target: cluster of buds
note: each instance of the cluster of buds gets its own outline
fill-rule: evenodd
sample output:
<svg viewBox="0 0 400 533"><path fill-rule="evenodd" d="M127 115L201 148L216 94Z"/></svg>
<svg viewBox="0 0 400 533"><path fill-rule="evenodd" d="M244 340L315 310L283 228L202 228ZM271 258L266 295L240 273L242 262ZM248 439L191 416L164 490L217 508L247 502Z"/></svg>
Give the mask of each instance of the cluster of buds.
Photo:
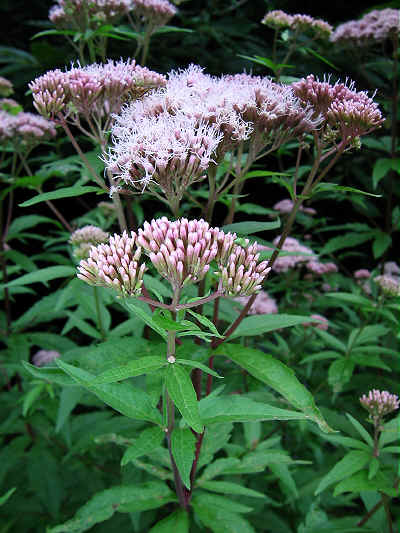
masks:
<svg viewBox="0 0 400 533"><path fill-rule="evenodd" d="M327 80L321 81L310 75L291 85L295 93L305 105L313 107L315 117L319 116L323 118L321 138L331 141L339 137L346 145L354 143L355 139L372 131L380 126L384 121L377 104L363 91L356 91L352 82L348 85L339 82L332 84Z"/></svg>
<svg viewBox="0 0 400 533"><path fill-rule="evenodd" d="M309 317L314 320L311 320L313 321L303 323L304 328L305 327L313 327L320 330L325 331L327 331L329 327L329 321L323 316L318 314L314 314Z"/></svg>
<svg viewBox="0 0 400 533"><path fill-rule="evenodd" d="M267 12L261 22L267 26L275 30L280 30L289 29L296 33L299 32L311 34L314 38L319 38L328 39L333 29L331 25L322 19L316 19L308 15L297 14L292 15L280 10L272 10L274 11Z"/></svg>
<svg viewBox="0 0 400 533"><path fill-rule="evenodd" d="M315 258L315 255L311 249L303 245L296 239L292 237L287 237L281 249L284 252L289 252L291 255L278 256L272 266L273 271L280 273L286 272ZM276 246L279 242L281 236L277 236L272 243ZM271 248L266 246L259 246L259 251L266 250L271 250Z"/></svg>
<svg viewBox="0 0 400 533"><path fill-rule="evenodd" d="M80 119L85 120L94 138L101 139L108 128L112 118L112 114L119 112L124 103L141 97L150 90L164 85L166 80L163 76L144 67L138 65L132 60L115 62L111 60L104 64L92 64L84 67L74 66L69 70L64 72L60 70L50 71L31 82L29 86L33 95L34 105L40 114L49 118L66 120L80 128Z"/></svg>
<svg viewBox="0 0 400 533"><path fill-rule="evenodd" d="M266 261L259 262L258 244L255 241L251 246L246 238L245 247L235 245L225 265L220 268L221 276L221 281L225 294L229 296L249 296L259 291L265 278L271 269Z"/></svg>
<svg viewBox="0 0 400 533"><path fill-rule="evenodd" d="M137 245L137 235L133 232L129 235L125 231L121 236L116 234L110 237L108 244L101 244L97 246L92 246L90 250L88 259L80 261L77 277L91 285L104 287L114 289L121 297L140 295L143 282L143 277L146 267L144 263L139 264L141 257L141 247Z"/></svg>
<svg viewBox="0 0 400 533"><path fill-rule="evenodd" d="M277 211L281 214L289 214L292 212L294 205L293 201L289 199L285 199L276 203L273 207L273 209ZM316 210L312 208L305 207L301 205L298 211L307 214L311 216L313 216L317 214Z"/></svg>
<svg viewBox="0 0 400 533"><path fill-rule="evenodd" d="M167 24L170 19L177 13L176 7L167 0L133 0L133 6L134 8L132 14L135 20L137 26L144 29L149 36L159 28Z"/></svg>
<svg viewBox="0 0 400 533"><path fill-rule="evenodd" d="M57 0L57 3L50 8L49 15L50 20L57 28L78 30L84 32L89 29L94 30L103 25L116 23L121 18L132 10L132 0Z"/></svg>
<svg viewBox="0 0 400 533"><path fill-rule="evenodd" d="M98 227L93 225L86 225L72 233L69 241L73 248L73 255L79 260L86 259L88 258L91 247L106 242L109 238L109 234Z"/></svg>
<svg viewBox="0 0 400 533"><path fill-rule="evenodd" d="M0 77L0 96L2 97L6 97L10 96L13 92L13 86L11 82L7 79L1 76Z"/></svg>
<svg viewBox="0 0 400 533"><path fill-rule="evenodd" d="M352 20L338 26L332 34L330 38L331 41L348 47L351 46L363 47L383 42L393 37L400 32L400 10L396 9L386 8L388 9L376 10L371 11L359 20Z"/></svg>
<svg viewBox="0 0 400 533"><path fill-rule="evenodd" d="M387 391L381 391L374 389L369 391L368 395L363 395L360 399L361 404L368 412L372 421L377 425L384 416L398 409L400 406L399 398L395 395L391 394Z"/></svg>
<svg viewBox="0 0 400 533"><path fill-rule="evenodd" d="M214 260L221 264L225 263L233 249L236 235L230 233L226 234L218 228L213 228L202 219L189 221L185 218L171 222L165 217L144 224L143 229L139 229L138 242L148 254L151 261L161 276L169 281L174 289L179 289L190 283L195 283L202 280L209 270L211 262Z"/></svg>
<svg viewBox="0 0 400 533"><path fill-rule="evenodd" d="M257 295L247 314L249 315L268 314L274 314L278 313L278 308L275 299L270 296L266 291L260 291ZM235 298L236 302L240 303L243 307L247 304L250 297L240 297Z"/></svg>
<svg viewBox="0 0 400 533"><path fill-rule="evenodd" d="M141 291L143 275L146 268L145 263L139 264L142 248L161 276L168 280L175 293L188 284L200 282L210 269L212 262L216 263L218 270L216 274L220 277L219 292L228 296L248 296L259 291L268 272L267 262L258 262L257 243L250 245L247 240L242 247L235 243L237 234L225 233L218 228L211 227L202 219L189 221L185 219L170 221L165 217L144 224L137 234L132 232L130 236L125 232L122 236L115 235L109 239L109 243L90 248L89 259L80 261L78 277L90 284L113 288L122 296L138 296Z"/></svg>
<svg viewBox="0 0 400 533"><path fill-rule="evenodd" d="M38 367L44 366L49 364L59 357L62 357L60 353L54 350L44 350L42 349L37 352L33 355L32 360L33 364Z"/></svg>
<svg viewBox="0 0 400 533"><path fill-rule="evenodd" d="M383 274L378 276L374 278L374 282L379 286L385 295L393 297L400 297L400 278L395 277L387 274Z"/></svg>
<svg viewBox="0 0 400 533"><path fill-rule="evenodd" d="M0 142L10 142L19 153L22 149L27 152L39 144L56 136L56 130L53 123L39 116L32 113L19 112L15 115L4 111L0 111Z"/></svg>
<svg viewBox="0 0 400 533"><path fill-rule="evenodd" d="M303 104L290 87L275 83L268 79L244 74L230 76L214 77L204 74L201 68L192 65L188 69L171 73L165 88L157 90L140 101L133 102L117 117L112 130L114 145L104 157L109 171L114 175L116 180L120 180L143 191L147 185L160 188L169 199L174 196L179 198L187 187L205 173L210 166L221 161L227 152L235 150L245 142L249 143L249 155L253 161L268 145L272 151L291 138L300 138L319 127L320 117L313 117L313 108Z"/></svg>

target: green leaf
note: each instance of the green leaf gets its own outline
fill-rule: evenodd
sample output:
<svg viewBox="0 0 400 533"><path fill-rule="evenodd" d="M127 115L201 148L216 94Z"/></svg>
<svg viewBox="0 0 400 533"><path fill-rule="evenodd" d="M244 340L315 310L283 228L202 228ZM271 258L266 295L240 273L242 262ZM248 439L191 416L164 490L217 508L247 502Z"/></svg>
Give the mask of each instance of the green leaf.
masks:
<svg viewBox="0 0 400 533"><path fill-rule="evenodd" d="M76 186L61 188L50 192L42 193L18 205L21 207L28 207L44 201L80 196L87 193L94 192L100 193L104 193L104 191L98 187L92 186L88 186L74 185Z"/></svg>
<svg viewBox="0 0 400 533"><path fill-rule="evenodd" d="M177 510L162 520L152 527L149 533L189 533L189 522L188 513L183 510Z"/></svg>
<svg viewBox="0 0 400 533"><path fill-rule="evenodd" d="M157 424L161 424L161 416L158 410L152 406L150 397L142 390L136 389L129 385L124 383L118 384L93 385L94 376L88 372L68 364L57 359L57 365L69 375L78 383L93 393L106 403L127 417L138 420L146 420Z"/></svg>
<svg viewBox="0 0 400 533"><path fill-rule="evenodd" d="M350 477L355 473L363 469L366 464L371 460L371 452L352 450L340 461L331 469L329 473L322 478L315 493L317 495L334 483Z"/></svg>
<svg viewBox="0 0 400 533"><path fill-rule="evenodd" d="M367 298L356 294L339 292L333 293L326 293L325 296L331 298L337 299L347 303L363 305L367 307L372 307L372 302Z"/></svg>
<svg viewBox="0 0 400 533"><path fill-rule="evenodd" d="M227 458L223 458L217 459L206 467L201 476L197 481L199 484L212 479L224 473L224 471L236 466L240 465L240 460L235 457L231 457Z"/></svg>
<svg viewBox="0 0 400 533"><path fill-rule="evenodd" d="M47 223L60 226L59 222L56 222L50 218L44 216L38 215L29 215L25 216L22 216L14 219L11 224L7 236L7 242L13 238L18 237L19 233L27 229L32 230L32 228L40 224Z"/></svg>
<svg viewBox="0 0 400 533"><path fill-rule="evenodd" d="M128 362L124 365L112 368L109 369L97 376L93 382L94 385L118 382L129 378L152 372L168 364L164 356L148 356Z"/></svg>
<svg viewBox="0 0 400 533"><path fill-rule="evenodd" d="M57 433L61 430L68 418L72 411L76 406L79 402L82 396L82 390L77 387L64 387L61 392L56 424L55 432Z"/></svg>
<svg viewBox="0 0 400 533"><path fill-rule="evenodd" d="M165 436L164 431L159 427L151 427L142 431L139 436L129 448L125 452L121 461L121 466L124 466L130 462L132 462L141 457L150 454L160 446Z"/></svg>
<svg viewBox="0 0 400 533"><path fill-rule="evenodd" d="M292 420L305 419L310 418L302 412L286 410L263 403L256 402L241 395L232 395L223 397L211 398L207 397L201 400L199 405L201 417L205 425L222 422L236 422L284 420Z"/></svg>
<svg viewBox="0 0 400 533"><path fill-rule="evenodd" d="M0 498L0 506L4 505L7 501L12 495L16 490L16 487L15 487L13 488L12 488L8 491L2 496Z"/></svg>
<svg viewBox="0 0 400 533"><path fill-rule="evenodd" d="M328 371L328 384L332 387L334 392L338 392L342 389L343 385L349 382L352 376L355 367L355 363L350 359L345 357L340 357L342 358L334 360L331 364Z"/></svg>
<svg viewBox="0 0 400 533"><path fill-rule="evenodd" d="M175 428L172 433L171 438L171 448L174 459L184 485L189 489L191 488L190 475L195 455L195 449L196 439L191 430L188 428L181 429Z"/></svg>
<svg viewBox="0 0 400 533"><path fill-rule="evenodd" d="M294 498L298 498L298 492L295 480L291 474L289 469L287 465L282 463L271 463L268 467L277 478L280 484L282 484L286 489Z"/></svg>
<svg viewBox="0 0 400 533"><path fill-rule="evenodd" d="M71 377L67 375L59 368L46 366L46 367L39 368L27 362L23 361L22 360L22 364L27 371L33 376L38 378L43 379L51 383L56 383L63 386L68 385L76 385L76 383Z"/></svg>
<svg viewBox="0 0 400 533"><path fill-rule="evenodd" d="M384 253L390 246L392 242L392 236L382 231L377 231L375 239L372 246L374 257L376 259L382 256Z"/></svg>
<svg viewBox="0 0 400 533"><path fill-rule="evenodd" d="M261 334L296 325L310 322L310 316L304 316L281 314L268 315L264 314L265 315L254 315L245 317L230 337L230 339L246 336L262 335Z"/></svg>
<svg viewBox="0 0 400 533"><path fill-rule="evenodd" d="M334 64L324 57L311 48L307 47L302 48L308 53L311 55L312 55L328 65L332 68L336 70L340 70L339 68L334 65Z"/></svg>
<svg viewBox="0 0 400 533"><path fill-rule="evenodd" d="M175 363L169 365L166 381L167 391L186 422L190 426L198 433L202 433L203 429L203 425L200 416L196 393L194 389L190 378L185 370Z"/></svg>
<svg viewBox="0 0 400 533"><path fill-rule="evenodd" d="M73 267L65 266L52 266L33 272L24 275L5 284L0 285L0 288L9 287L30 285L29 284L40 282L44 283L55 279L69 277L75 275L75 270Z"/></svg>
<svg viewBox="0 0 400 533"><path fill-rule="evenodd" d="M48 529L48 533L82 533L90 529L95 525L111 518L116 511L125 512L130 512L123 510L124 506L130 506L138 510L145 510L151 508L156 508L173 499L172 493L164 483L154 481L132 486L116 486L98 493L93 496L83 507L81 507L73 518L63 524Z"/></svg>
<svg viewBox="0 0 400 533"><path fill-rule="evenodd" d="M217 378L223 379L223 376L221 376L216 372L205 365L196 361L189 360L183 359L177 359L177 363L196 368L200 369L205 372Z"/></svg>
<svg viewBox="0 0 400 533"><path fill-rule="evenodd" d="M320 252L320 256L331 254L345 248L351 248L370 240L374 237L374 233L370 231L369 232L359 233L349 233L330 239L324 246Z"/></svg>
<svg viewBox="0 0 400 533"><path fill-rule="evenodd" d="M254 529L247 520L242 517L239 513L246 512L250 509L228 499L214 494L196 494L192 501L192 504L196 514L204 526L209 529L214 533L255 533ZM246 511L242 511L244 507Z"/></svg>
<svg viewBox="0 0 400 533"><path fill-rule="evenodd" d="M30 408L37 399L38 399L45 387L45 383L39 383L41 384L35 386L32 388L25 394L23 403L22 412L24 418L27 414Z"/></svg>
<svg viewBox="0 0 400 533"><path fill-rule="evenodd" d="M312 395L297 379L292 369L289 368L280 361L267 354L257 350L234 344L224 344L219 346L215 352L216 355L224 355L246 370L256 378L262 381L284 396L292 405L304 412L307 417L315 421L325 433L334 431L327 424L318 408L316 406Z"/></svg>
<svg viewBox="0 0 400 533"><path fill-rule="evenodd" d="M392 168L393 160L390 158L378 158L375 163L373 169L372 178L373 188L376 189L380 181Z"/></svg>
<svg viewBox="0 0 400 533"><path fill-rule="evenodd" d="M212 492L220 493L224 494L241 495L250 497L261 498L265 498L266 496L259 492L242 486L235 483L222 481L206 481L201 483L201 487Z"/></svg>
<svg viewBox="0 0 400 533"><path fill-rule="evenodd" d="M195 317L202 325L206 327L212 332L215 337L219 338L223 338L223 336L219 334L218 330L217 329L213 323L206 317L189 309L188 308L186 312Z"/></svg>
<svg viewBox="0 0 400 533"><path fill-rule="evenodd" d="M355 493L364 492L382 492L394 497L398 497L398 490L391 486L383 475L378 473L373 479L368 479L368 474L366 470L362 470L342 481L335 487L334 493L334 497L345 492L351 492Z"/></svg>
<svg viewBox="0 0 400 533"><path fill-rule="evenodd" d="M252 221L235 223L223 226L222 230L225 232L230 232L245 236L264 231L267 231L279 228L281 225L279 218L277 220L269 222L262 222Z"/></svg>
<svg viewBox="0 0 400 533"><path fill-rule="evenodd" d="M373 438L371 436L365 428L353 417L348 413L346 413L346 416L356 430L366 443L372 448L373 448L374 444Z"/></svg>
<svg viewBox="0 0 400 533"><path fill-rule="evenodd" d="M162 337L167 340L168 335L166 330L159 326L154 320L149 312L144 310L142 306L138 303L134 303L130 301L125 302L127 308L134 314L140 318L150 327L155 331Z"/></svg>

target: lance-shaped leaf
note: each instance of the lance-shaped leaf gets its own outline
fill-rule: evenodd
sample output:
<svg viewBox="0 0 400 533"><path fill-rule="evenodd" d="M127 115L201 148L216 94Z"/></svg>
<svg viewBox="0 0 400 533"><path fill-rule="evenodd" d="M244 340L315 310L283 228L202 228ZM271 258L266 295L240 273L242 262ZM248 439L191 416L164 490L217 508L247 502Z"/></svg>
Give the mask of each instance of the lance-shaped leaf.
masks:
<svg viewBox="0 0 400 533"><path fill-rule="evenodd" d="M224 422L241 422L271 420L292 420L305 419L309 418L305 413L298 411L294 411L283 409L267 404L256 402L248 398L237 395L224 396L226 397L211 398L207 397L200 401L199 407L201 416L204 423L209 424Z"/></svg>
<svg viewBox="0 0 400 533"><path fill-rule="evenodd" d="M229 338L232 339L239 337L259 335L280 329L310 322L311 321L309 316L303 316L282 314L270 315L265 314L261 315L246 316Z"/></svg>
<svg viewBox="0 0 400 533"><path fill-rule="evenodd" d="M175 428L172 433L171 440L172 455L173 455L175 462L183 482L188 489L190 489L190 474L195 454L195 446L196 440L191 430L188 428L181 429Z"/></svg>
<svg viewBox="0 0 400 533"><path fill-rule="evenodd" d="M366 464L371 460L371 453L366 451L352 450L327 473L322 479L315 493L317 495L320 493L332 484L342 480L348 478L357 472L363 469Z"/></svg>
<svg viewBox="0 0 400 533"><path fill-rule="evenodd" d="M126 364L113 368L107 370L96 377L93 382L94 385L102 384L113 383L144 374L152 372L168 364L164 356L148 356L136 360L130 361Z"/></svg>
<svg viewBox="0 0 400 533"><path fill-rule="evenodd" d="M197 433L201 433L203 430L203 425L200 416L196 393L194 389L190 378L187 372L176 363L174 363L169 366L167 374L166 383L168 393L188 425L194 429Z"/></svg>
<svg viewBox="0 0 400 533"><path fill-rule="evenodd" d="M247 348L237 344L221 344L214 353L217 355L224 355L243 368L256 378L265 383L285 397L293 406L302 411L309 418L317 423L324 432L330 432L334 431L328 425L315 403L312 395L297 379L293 371L281 362L270 355L255 349Z"/></svg>
<svg viewBox="0 0 400 533"><path fill-rule="evenodd" d="M183 510L177 510L162 520L152 527L149 533L189 533L189 520L188 513Z"/></svg>
<svg viewBox="0 0 400 533"><path fill-rule="evenodd" d="M150 398L144 390L136 389L126 383L116 384L93 385L94 376L90 373L81 369L77 368L62 361L58 360L57 365L69 375L78 383L93 393L106 403L127 417L138 420L146 420L157 424L161 424L161 416L158 410L152 406Z"/></svg>
<svg viewBox="0 0 400 533"><path fill-rule="evenodd" d="M138 438L134 442L125 452L121 461L121 466L124 466L130 462L135 460L145 455L147 455L160 446L165 435L164 431L159 427L151 427L142 431Z"/></svg>

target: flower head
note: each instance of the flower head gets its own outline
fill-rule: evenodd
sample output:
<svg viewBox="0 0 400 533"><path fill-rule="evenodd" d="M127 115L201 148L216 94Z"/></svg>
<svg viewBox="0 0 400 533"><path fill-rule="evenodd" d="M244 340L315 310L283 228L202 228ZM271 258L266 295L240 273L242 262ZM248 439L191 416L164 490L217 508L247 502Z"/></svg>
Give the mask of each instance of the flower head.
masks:
<svg viewBox="0 0 400 533"><path fill-rule="evenodd" d="M364 395L360 398L360 402L363 407L369 412L371 418L374 422L378 422L382 417L398 409L400 406L399 398L395 395L391 394L387 391L381 391L374 389L369 391L368 395Z"/></svg>
<svg viewBox="0 0 400 533"><path fill-rule="evenodd" d="M400 276L400 268L396 262L392 261L388 261L390 262L385 262L383 266L384 271L384 275L385 274L393 276Z"/></svg>
<svg viewBox="0 0 400 533"><path fill-rule="evenodd" d="M354 278L358 280L361 279L368 279L371 277L371 273L369 270L365 269L360 269L356 271L355 271L353 275L354 275Z"/></svg>
<svg viewBox="0 0 400 533"><path fill-rule="evenodd" d="M329 321L323 316L318 314L314 314L310 316L311 319L315 319L311 321L303 323L304 328L305 327L310 327L308 326L314 327L323 331L327 331L329 327Z"/></svg>
<svg viewBox="0 0 400 533"><path fill-rule="evenodd" d="M369 12L359 20L352 20L339 25L331 35L331 41L348 47L353 46L363 47L383 42L400 32L400 10L388 8L387 9L375 10Z"/></svg>
<svg viewBox="0 0 400 533"><path fill-rule="evenodd" d="M324 120L323 124L326 133L335 134L345 141L350 141L360 136L368 133L380 126L384 121L377 104L363 91L356 92L353 82L348 85L337 82L333 84L326 80L322 81L316 79L312 74L291 85L298 98L305 104L313 106L314 111L313 116L322 116Z"/></svg>
<svg viewBox="0 0 400 533"><path fill-rule="evenodd" d="M276 203L272 208L282 214L288 214L293 210L294 204L292 200L290 199L285 199ZM316 210L312 208L308 208L301 205L299 209L299 211L312 216L317 214Z"/></svg>
<svg viewBox="0 0 400 533"><path fill-rule="evenodd" d="M278 256L272 266L273 271L280 273L286 272L291 269L308 262L316 256L311 249L303 245L296 239L292 237L287 237L284 242L282 249L283 252L289 252L291 255ZM279 242L281 236L277 236L272 243L276 246ZM261 245L258 250L271 249Z"/></svg>
<svg viewBox="0 0 400 533"><path fill-rule="evenodd" d="M73 248L74 256L79 260L88 258L91 247L106 242L109 238L109 234L98 227L93 225L86 225L72 233L69 241Z"/></svg>
<svg viewBox="0 0 400 533"><path fill-rule="evenodd" d="M385 275L380 275L374 278L375 284L376 282L385 295L395 297L400 296L400 279L390 275L384 274Z"/></svg>
<svg viewBox="0 0 400 533"><path fill-rule="evenodd" d="M220 263L225 261L234 245L235 234L225 233L217 228L210 227L208 223L201 219L189 221L185 218L171 222L165 216L162 219L153 220L149 223L145 222L143 229L139 229L138 242L143 248L158 271L164 278L168 279L175 289L181 288L190 283L195 283L203 279L209 270L211 262L215 260Z"/></svg>
<svg viewBox="0 0 400 533"><path fill-rule="evenodd" d="M314 260L307 263L306 266L307 269L314 274L321 275L338 272L338 268L335 263L330 262L326 263L322 263L316 260Z"/></svg>
<svg viewBox="0 0 400 533"><path fill-rule="evenodd" d="M63 29L78 28L82 31L89 29L95 29L102 25L115 23L132 9L132 4L131 0L57 0L57 3L50 8L49 15L49 19L59 28Z"/></svg>
<svg viewBox="0 0 400 533"><path fill-rule="evenodd" d="M167 24L170 19L177 13L176 7L167 0L133 0L133 4L134 8L133 15L137 18L144 24L145 24L149 32L152 33L158 28Z"/></svg>
<svg viewBox="0 0 400 533"><path fill-rule="evenodd" d="M250 245L247 239L244 246L234 245L232 252L227 259L226 264L221 266L220 270L221 276L221 282L225 293L229 296L249 296L261 290L263 281L271 269L268 265L268 261L263 261L259 262L258 244L256 242Z"/></svg>
<svg viewBox="0 0 400 533"><path fill-rule="evenodd" d="M56 132L54 124L40 116L32 113L20 112L16 115L10 114L4 111L0 111L0 140L9 141L20 148L22 146L26 149L31 149L40 143L56 136Z"/></svg>
<svg viewBox="0 0 400 533"><path fill-rule="evenodd" d="M129 235L125 231L121 236L116 234L110 237L108 244L101 244L97 246L92 246L89 253L89 259L80 261L77 277L91 285L107 287L116 290L120 296L132 296L140 294L143 281L143 275L146 269L145 263L139 264L141 256L141 248L137 244L137 235L133 232Z"/></svg>
<svg viewBox="0 0 400 533"><path fill-rule="evenodd" d="M61 357L61 355L59 352L52 350L44 350L42 349L35 353L32 358L32 361L34 365L39 367L44 366L51 363L54 359Z"/></svg>
<svg viewBox="0 0 400 533"><path fill-rule="evenodd" d="M300 31L304 33L309 33L316 37L328 39L333 29L331 25L321 19L315 19L308 15L297 14L291 15L280 10L274 10L267 13L264 17L261 22L266 25L276 30L290 29L293 31Z"/></svg>

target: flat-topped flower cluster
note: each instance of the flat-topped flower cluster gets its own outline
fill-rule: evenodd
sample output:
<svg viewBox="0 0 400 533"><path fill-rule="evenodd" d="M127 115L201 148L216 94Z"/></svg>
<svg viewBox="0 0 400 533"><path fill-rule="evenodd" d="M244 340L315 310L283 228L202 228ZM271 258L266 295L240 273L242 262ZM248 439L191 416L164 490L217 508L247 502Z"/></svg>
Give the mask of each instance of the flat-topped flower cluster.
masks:
<svg viewBox="0 0 400 533"><path fill-rule="evenodd" d="M316 19L308 15L298 14L291 15L281 10L273 10L266 13L261 22L272 29L278 30L289 29L296 32L300 32L309 33L317 38L323 38L327 39L333 30L332 25L321 19Z"/></svg>
<svg viewBox="0 0 400 533"><path fill-rule="evenodd" d="M339 25L332 34L330 38L331 41L348 47L353 46L362 47L380 43L392 38L400 32L400 10L396 9L387 8L380 10L375 10L371 11L358 20L352 20Z"/></svg>
<svg viewBox="0 0 400 533"><path fill-rule="evenodd" d="M387 391L381 391L374 389L369 391L368 395L364 395L360 398L360 402L363 407L369 412L370 416L374 421L378 421L384 416L396 410L400 407L400 403L399 399L396 395L392 394Z"/></svg>
<svg viewBox="0 0 400 533"><path fill-rule="evenodd" d="M33 113L25 112L20 112L15 115L2 110L0 110L0 143L10 142L17 147L18 151L22 148L28 151L41 142L48 140L56 136L56 130L54 124L50 121Z"/></svg>
<svg viewBox="0 0 400 533"><path fill-rule="evenodd" d="M142 258L142 249L162 277L169 281L174 291L179 290L188 284L197 283L203 279L213 263L217 268L216 275L219 279L219 291L226 296L247 296L255 293L261 289L264 280L269 271L266 261L259 261L258 246L255 242L251 246L247 240L243 246L235 243L237 236L233 233L226 233L218 228L213 228L203 220L192 220L182 219L171 221L164 217L144 224L138 231L110 237L109 242L90 249L89 258L81 261L78 270L78 277L91 285L97 285L112 288L118 292L120 296L137 296L141 294L144 273L147 267Z"/></svg>

